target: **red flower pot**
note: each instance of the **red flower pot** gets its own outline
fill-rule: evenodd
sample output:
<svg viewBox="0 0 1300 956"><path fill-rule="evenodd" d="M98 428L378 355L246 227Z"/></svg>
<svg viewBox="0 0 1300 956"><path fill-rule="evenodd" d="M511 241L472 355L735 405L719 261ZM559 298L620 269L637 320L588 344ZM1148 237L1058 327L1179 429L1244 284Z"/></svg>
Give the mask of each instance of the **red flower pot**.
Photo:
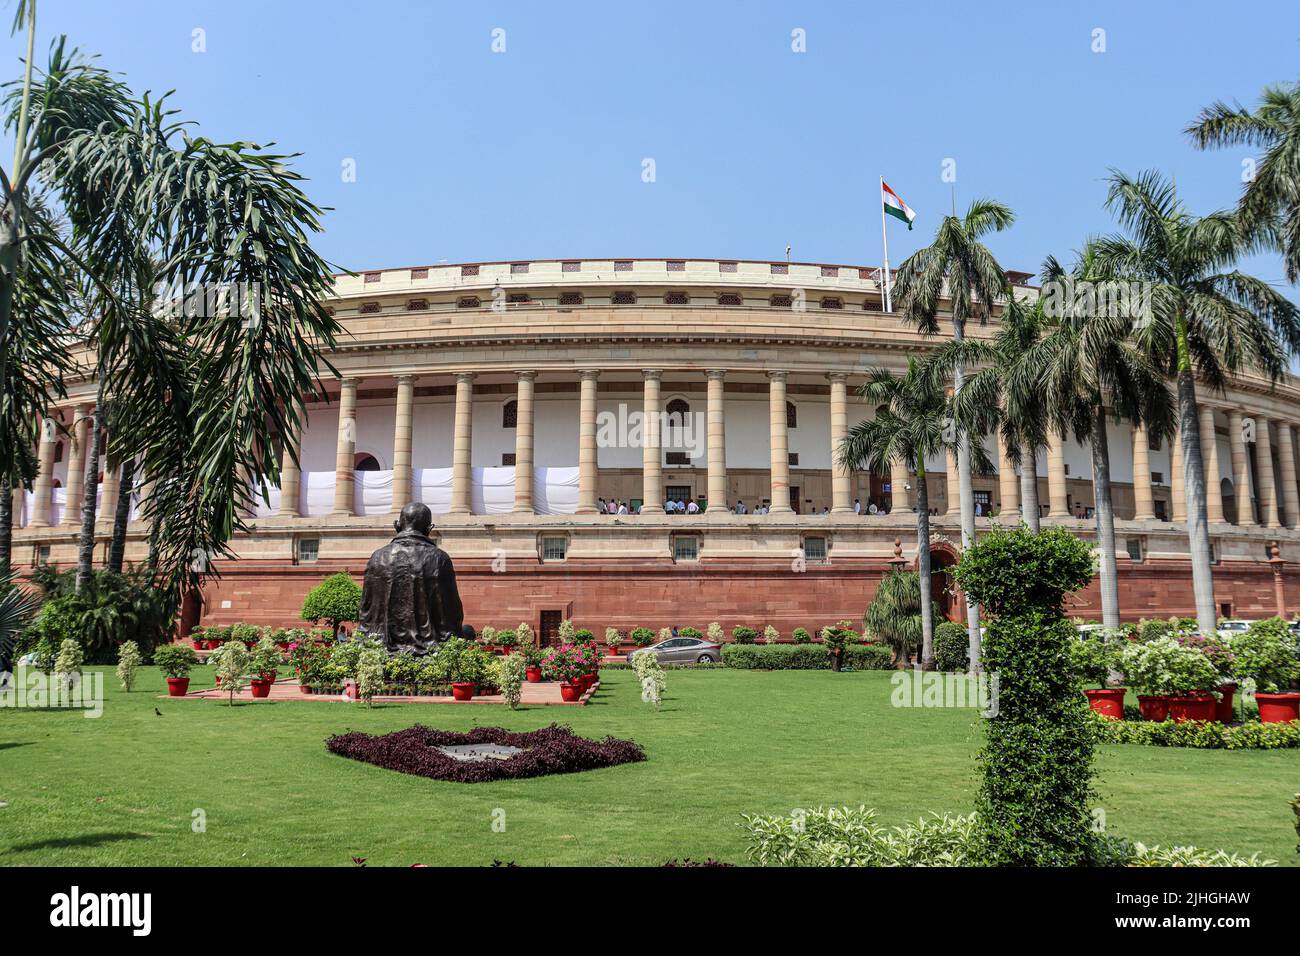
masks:
<svg viewBox="0 0 1300 956"><path fill-rule="evenodd" d="M527 682L535 683L542 681L542 672L540 667L528 667L526 670L526 678Z"/></svg>
<svg viewBox="0 0 1300 956"><path fill-rule="evenodd" d="M257 678L251 681L251 693L253 698L268 698L273 681Z"/></svg>
<svg viewBox="0 0 1300 956"><path fill-rule="evenodd" d="M573 682L562 682L560 685L562 700L566 702L575 702L580 699L582 692L580 684Z"/></svg>
<svg viewBox="0 0 1300 956"><path fill-rule="evenodd" d="M220 687L222 678L218 673L215 677L215 686Z"/></svg>
<svg viewBox="0 0 1300 956"><path fill-rule="evenodd" d="M175 697L182 697L186 695L190 681L189 677L173 678L168 677L166 680L168 688L168 696Z"/></svg>
<svg viewBox="0 0 1300 956"><path fill-rule="evenodd" d="M1126 692L1125 688L1105 688L1085 690L1091 709L1102 716L1113 719L1123 719L1123 704Z"/></svg>
<svg viewBox="0 0 1300 956"><path fill-rule="evenodd" d="M305 695L309 695L313 693L311 686L306 684L300 684L299 687L300 692Z"/></svg>
<svg viewBox="0 0 1300 956"><path fill-rule="evenodd" d="M475 683L469 682L453 682L452 687L452 694L454 699L458 701L468 701L473 698L476 687Z"/></svg>
<svg viewBox="0 0 1300 956"><path fill-rule="evenodd" d="M1295 693L1275 694L1256 692L1255 696L1259 709L1261 723L1288 723L1297 721L1300 717L1300 694Z"/></svg>
<svg viewBox="0 0 1300 956"><path fill-rule="evenodd" d="M206 646L206 642L202 640L196 639L191 639L191 645L194 650L203 650Z"/></svg>
<svg viewBox="0 0 1300 956"><path fill-rule="evenodd" d="M222 642L218 640L209 640L205 642L208 650L216 650L221 646Z"/></svg>
<svg viewBox="0 0 1300 956"><path fill-rule="evenodd" d="M1179 723L1193 720L1208 721L1213 721L1215 717L1217 702L1212 695L1203 695L1173 696L1168 697L1169 707L1169 715L1174 721Z"/></svg>
<svg viewBox="0 0 1300 956"><path fill-rule="evenodd" d="M1226 684L1216 688L1222 695L1216 706L1215 720L1222 723L1230 723L1233 719L1233 701L1237 684Z"/></svg>
<svg viewBox="0 0 1300 956"><path fill-rule="evenodd" d="M1169 702L1168 697L1161 695L1138 695L1138 704L1143 720L1155 722L1162 722L1169 717Z"/></svg>

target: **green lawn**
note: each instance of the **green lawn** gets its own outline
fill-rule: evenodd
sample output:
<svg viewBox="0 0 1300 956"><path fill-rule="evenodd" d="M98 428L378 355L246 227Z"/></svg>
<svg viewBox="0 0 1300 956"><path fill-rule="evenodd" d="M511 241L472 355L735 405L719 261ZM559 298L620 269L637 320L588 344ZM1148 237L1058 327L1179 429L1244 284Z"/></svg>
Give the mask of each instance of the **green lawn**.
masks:
<svg viewBox="0 0 1300 956"><path fill-rule="evenodd" d="M164 682L151 667L131 695L121 693L110 671L104 717L90 720L74 712L0 710L0 864L201 864L346 865L357 855L374 865L445 864L658 864L676 856L743 861L744 833L736 826L743 811L783 812L820 803L866 803L892 824L929 811L968 812L977 785L972 762L981 734L973 711L892 709L888 673L671 671L662 712L643 704L631 673L612 670L592 705L584 708L537 708L515 712L496 707L273 702L227 706L216 702L158 700ZM1110 829L1149 844L1186 843L1266 854L1285 864L1297 864L1290 798L1300 787L1300 752L1183 751L1126 745L1106 747L1100 757L1099 791ZM421 722L453 730L491 723L525 731L554 721L570 723L581 735L630 737L646 747L647 762L592 772L505 783L463 785L410 777L333 756L322 746L326 735L351 729L382 733ZM206 813L206 833L191 832L195 809ZM505 832L492 829L497 810L505 811ZM192 686L206 686L211 677L200 667Z"/></svg>

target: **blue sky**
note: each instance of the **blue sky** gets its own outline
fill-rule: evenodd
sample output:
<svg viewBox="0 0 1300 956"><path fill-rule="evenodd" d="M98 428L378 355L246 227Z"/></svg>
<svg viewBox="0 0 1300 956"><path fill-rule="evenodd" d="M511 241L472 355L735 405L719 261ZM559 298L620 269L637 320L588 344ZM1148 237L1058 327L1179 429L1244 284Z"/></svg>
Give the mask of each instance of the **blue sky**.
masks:
<svg viewBox="0 0 1300 956"><path fill-rule="evenodd" d="M248 2L42 0L37 50L61 32L141 91L175 89L174 103L212 138L269 141L303 155L296 163L315 202L331 207L318 248L333 262L356 269L461 261L598 256L782 258L788 242L796 260L877 264L881 251L877 177L883 175L919 214L915 232L890 222L893 263L925 242L952 201L952 185L941 179L945 160L955 160L957 207L980 195L1012 205L1018 223L989 242L1005 267L1035 272L1045 253L1067 256L1088 234L1112 227L1103 203L1108 166L1134 171L1154 166L1173 174L1188 205L1198 213L1232 204L1240 189L1243 150L1198 153L1181 132L1200 107L1219 97L1251 103L1262 86L1300 75L1300 4L1262 1L1230 7L1206 2L926 3L905 4L722 2L586 3ZM19 75L20 41L4 39L4 76ZM1282 279L1276 259L1260 258L1249 267L1270 281ZM806 53L792 52L794 29L806 31ZM194 29L203 29L207 52L192 52ZM342 182L343 163L355 159L356 182ZM505 52L493 53L493 29L504 30ZM1105 30L1105 53L1093 52L1095 29ZM646 158L655 163L655 182L641 181Z"/></svg>

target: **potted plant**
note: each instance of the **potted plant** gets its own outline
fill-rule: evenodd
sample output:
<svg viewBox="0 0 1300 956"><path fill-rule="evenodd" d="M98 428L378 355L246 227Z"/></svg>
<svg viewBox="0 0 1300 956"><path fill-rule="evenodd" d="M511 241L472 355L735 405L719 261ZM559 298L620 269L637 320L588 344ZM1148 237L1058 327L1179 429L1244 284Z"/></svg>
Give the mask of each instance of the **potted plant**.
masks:
<svg viewBox="0 0 1300 956"><path fill-rule="evenodd" d="M534 683L541 682L543 678L542 668L543 652L541 648L534 646L529 646L521 649L524 657L526 668L525 673L527 682Z"/></svg>
<svg viewBox="0 0 1300 956"><path fill-rule="evenodd" d="M1233 699L1238 685L1232 680L1235 667L1233 653L1225 641L1216 635L1205 636L1194 634L1180 636L1177 641L1184 646L1195 649L1202 653L1214 668L1219 677L1215 690L1218 695L1214 720L1225 723L1231 722L1233 715Z"/></svg>
<svg viewBox="0 0 1300 956"><path fill-rule="evenodd" d="M518 630L506 628L496 632L494 644L498 647L501 654L507 654L519 643Z"/></svg>
<svg viewBox="0 0 1300 956"><path fill-rule="evenodd" d="M281 652L270 635L264 635L255 646L250 659L251 669L256 676L251 681L252 696L256 698L267 698L277 676L277 670L282 660Z"/></svg>
<svg viewBox="0 0 1300 956"><path fill-rule="evenodd" d="M1083 682L1101 685L1097 688L1086 688L1084 693L1092 710L1108 718L1123 720L1123 704L1126 688L1109 686L1120 667L1120 657L1116 643L1089 636L1074 638L1070 644L1070 656L1072 668Z"/></svg>
<svg viewBox="0 0 1300 956"><path fill-rule="evenodd" d="M607 627L605 633L605 643L607 647L609 656L614 657L618 655L619 647L622 640L622 636L616 627Z"/></svg>
<svg viewBox="0 0 1300 956"><path fill-rule="evenodd" d="M1144 721L1162 722L1168 718L1171 676L1168 664L1170 655L1175 653L1176 642L1170 636L1152 640L1134 642L1123 647L1120 656L1120 668L1137 693L1139 709Z"/></svg>
<svg viewBox="0 0 1300 956"><path fill-rule="evenodd" d="M598 682L598 673L601 662L601 654L594 640L578 645L579 655L585 667L581 676L583 693Z"/></svg>
<svg viewBox="0 0 1300 956"><path fill-rule="evenodd" d="M1252 624L1246 632L1232 637L1230 645L1234 660L1234 673L1240 680L1253 682L1261 723L1290 723L1300 719L1300 693L1291 692L1291 685L1300 678L1300 662L1296 655L1296 639L1279 616Z"/></svg>
<svg viewBox="0 0 1300 956"><path fill-rule="evenodd" d="M190 631L189 638L193 650L202 650L206 648L206 628L202 626L196 626Z"/></svg>
<svg viewBox="0 0 1300 956"><path fill-rule="evenodd" d="M1176 722L1195 720L1213 721L1217 711L1217 698L1213 689L1221 683L1220 676L1209 660L1198 648L1186 645L1177 639L1170 639L1172 646L1167 661L1170 678L1169 703L1169 715Z"/></svg>
<svg viewBox="0 0 1300 956"><path fill-rule="evenodd" d="M842 667L845 646L858 640L860 634L852 628L852 622L845 620L839 622L835 625L827 625L821 629L820 635L830 657L832 671L839 672Z"/></svg>
<svg viewBox="0 0 1300 956"><path fill-rule="evenodd" d="M468 701L472 699L485 674L489 655L471 642L455 638L446 642L438 652L438 659L446 679L451 682L453 698L458 701Z"/></svg>
<svg viewBox="0 0 1300 956"><path fill-rule="evenodd" d="M198 661L197 655L192 647L180 644L167 644L156 649L153 656L155 665L157 665L165 676L168 687L168 695L172 697L184 697L188 691L190 670Z"/></svg>
<svg viewBox="0 0 1300 956"><path fill-rule="evenodd" d="M577 682L585 670L585 662L581 659L577 646L570 644L563 644L558 646L549 648L544 652L541 664L541 670L546 679L560 682L560 688L562 699L567 702L577 701L582 695L581 685Z"/></svg>

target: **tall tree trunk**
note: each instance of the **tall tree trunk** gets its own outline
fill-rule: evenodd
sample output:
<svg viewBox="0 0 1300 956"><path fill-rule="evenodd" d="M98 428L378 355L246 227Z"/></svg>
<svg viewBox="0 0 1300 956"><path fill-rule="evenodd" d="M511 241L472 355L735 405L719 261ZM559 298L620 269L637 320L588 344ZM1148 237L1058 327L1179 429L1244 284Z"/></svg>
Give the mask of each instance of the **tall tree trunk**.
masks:
<svg viewBox="0 0 1300 956"><path fill-rule="evenodd" d="M1199 439L1199 419L1193 374L1189 368L1178 373L1178 411L1179 427L1182 434L1183 469L1188 531L1198 630L1204 634L1214 634L1217 626L1217 610L1215 604L1212 571L1212 557L1207 518L1205 477Z"/></svg>
<svg viewBox="0 0 1300 956"><path fill-rule="evenodd" d="M12 508L13 496L9 479L0 480L0 579L7 578L12 566L11 562L13 510Z"/></svg>
<svg viewBox="0 0 1300 956"><path fill-rule="evenodd" d="M975 523L969 437L963 433L959 438L957 455L959 479L961 536L963 553L975 544ZM972 672L977 673L980 668L980 607L969 595L965 595L967 615L969 649ZM959 362L954 369L954 393L960 393L964 383L964 370ZM964 320L954 319L954 342L964 341Z"/></svg>
<svg viewBox="0 0 1300 956"><path fill-rule="evenodd" d="M917 468L917 518L918 572L923 635L921 657L923 670L932 670L934 666L933 638L934 634L932 599L932 565L929 541L930 537L928 490L923 457L918 455Z"/></svg>
<svg viewBox="0 0 1300 956"><path fill-rule="evenodd" d="M120 573L123 569L126 537L129 520L134 483L135 461L128 457L123 463L119 486L119 495L115 512L108 566L110 570Z"/></svg>
<svg viewBox="0 0 1300 956"><path fill-rule="evenodd" d="M1106 416L1104 406L1098 404L1094 410L1093 433L1091 443L1098 542L1101 554L1100 573L1103 625L1108 628L1118 628L1120 623L1114 521L1110 474Z"/></svg>
<svg viewBox="0 0 1300 956"><path fill-rule="evenodd" d="M103 382L101 378L97 391L95 408L86 438L88 445L84 457L84 468L82 516L78 550L78 568L76 578L77 592L90 583L93 570L97 508L100 439L104 421L103 398Z"/></svg>
<svg viewBox="0 0 1300 956"><path fill-rule="evenodd" d="M1037 464L1037 445L1026 449L1022 444L1021 453L1021 476L1022 518L1031 532L1037 534L1040 530L1040 509L1038 493Z"/></svg>

